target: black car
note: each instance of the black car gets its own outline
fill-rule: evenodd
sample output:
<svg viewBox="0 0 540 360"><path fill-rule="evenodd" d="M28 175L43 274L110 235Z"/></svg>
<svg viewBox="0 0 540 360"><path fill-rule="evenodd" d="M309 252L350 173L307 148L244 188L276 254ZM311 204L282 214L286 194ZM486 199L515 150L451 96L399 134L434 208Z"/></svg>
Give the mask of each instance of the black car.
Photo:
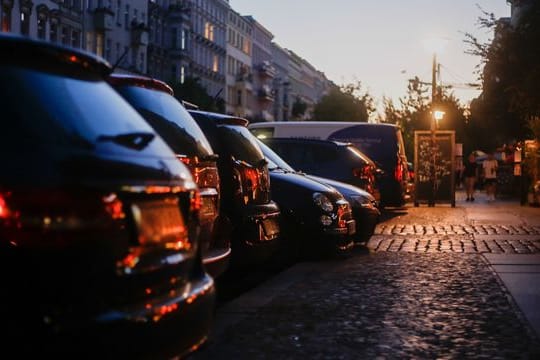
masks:
<svg viewBox="0 0 540 360"><path fill-rule="evenodd" d="M231 266L236 268L263 264L271 258L279 247L280 235L280 211L278 206L271 198L270 181L267 163L261 151L256 139L247 128L248 121L241 118L216 113L193 110L188 111L201 128L215 152L219 155L218 166L221 183L221 208L231 222L233 229Z"/></svg>
<svg viewBox="0 0 540 360"><path fill-rule="evenodd" d="M323 178L311 175L306 175L313 180L319 181L332 187L339 191L350 204L352 209L354 219L356 220L357 226L357 231L354 239L356 243L367 243L373 234L380 219L381 213L379 209L379 204L371 194L355 186L345 183L337 181L331 179Z"/></svg>
<svg viewBox="0 0 540 360"><path fill-rule="evenodd" d="M378 203L372 195L365 191L355 186L345 183L329 179L297 172L286 162L267 146L263 144L261 147L268 161L275 165L278 168L287 173L296 173L297 176L301 175L311 180L313 180L334 188L342 194L344 198L348 201L352 209L353 215L356 222L356 232L353 238L356 243L366 243L372 236L380 218L380 211L378 207Z"/></svg>
<svg viewBox="0 0 540 360"><path fill-rule="evenodd" d="M380 197L377 183L377 179L379 170L373 161L350 143L346 143L328 140L321 140L301 138L267 138L262 140L266 144L295 169L306 173L347 183L361 188L373 195L378 201Z"/></svg>
<svg viewBox="0 0 540 360"><path fill-rule="evenodd" d="M0 36L0 106L2 110L0 140L0 272L2 291L0 312L3 345L0 352L3 357L86 358L169 358L188 353L204 342L212 322L215 297L214 282L204 271L197 238L199 193L189 171L141 116L104 81L111 69L105 61L90 54L20 37Z"/></svg>
<svg viewBox="0 0 540 360"><path fill-rule="evenodd" d="M107 81L135 108L174 151L178 159L184 163L190 170L199 188L202 202L200 212L200 242L205 268L215 278L222 274L227 268L231 251L229 227L224 224L223 217L219 216L219 200L220 184L217 166L217 158L202 131L180 102L174 98L172 89L162 81L141 76L112 74Z"/></svg>
<svg viewBox="0 0 540 360"><path fill-rule="evenodd" d="M272 198L280 208L282 216L281 228L284 240L283 247L292 253L292 258L298 257L303 258L335 253L349 250L353 244L353 236L356 232L356 223L353 218L350 205L336 189L297 173L287 165L280 161L279 156L263 143L259 142L262 151L269 164Z"/></svg>

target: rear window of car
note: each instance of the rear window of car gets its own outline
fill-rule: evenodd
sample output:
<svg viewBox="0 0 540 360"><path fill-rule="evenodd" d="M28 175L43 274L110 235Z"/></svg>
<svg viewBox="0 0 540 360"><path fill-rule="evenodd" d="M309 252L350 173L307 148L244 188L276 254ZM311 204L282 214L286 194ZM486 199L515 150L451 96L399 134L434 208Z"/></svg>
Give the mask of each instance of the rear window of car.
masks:
<svg viewBox="0 0 540 360"><path fill-rule="evenodd" d="M173 150L178 154L182 154L190 156L199 156L203 157L213 154L213 151L205 136L195 121L179 101L172 96L160 91L133 86L120 86L115 88L133 106L139 111L148 122Z"/></svg>
<svg viewBox="0 0 540 360"><path fill-rule="evenodd" d="M26 149L30 146L44 145L49 146L66 146L84 149L92 149L99 143L107 143L113 146L118 146L118 151L133 151L133 150L108 140L115 136L129 134L148 134L152 140L143 149L147 151L171 153L167 146L137 112L99 76L85 73L80 77L72 73L68 74L54 73L0 63L0 106L2 110L0 138L0 147L7 150Z"/></svg>
<svg viewBox="0 0 540 360"><path fill-rule="evenodd" d="M253 166L256 166L265 158L258 145L257 140L254 136L245 126L223 125L219 127L219 134L221 138L221 142L227 147L229 153L237 160L244 161Z"/></svg>

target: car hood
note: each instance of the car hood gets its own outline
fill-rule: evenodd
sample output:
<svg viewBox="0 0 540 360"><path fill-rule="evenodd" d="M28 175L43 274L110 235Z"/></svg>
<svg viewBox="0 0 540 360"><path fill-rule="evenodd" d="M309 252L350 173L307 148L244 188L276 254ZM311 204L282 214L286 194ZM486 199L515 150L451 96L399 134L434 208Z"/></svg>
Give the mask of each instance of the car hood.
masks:
<svg viewBox="0 0 540 360"><path fill-rule="evenodd" d="M279 200L280 197L297 197L302 194L307 194L310 198L314 192L318 192L323 193L331 198L331 200L336 200L342 197L340 193L331 187L317 181L315 181L303 175L279 170L272 170L270 173L270 182L272 194L272 198Z"/></svg>
<svg viewBox="0 0 540 360"><path fill-rule="evenodd" d="M349 196L360 195L364 196L373 197L368 192L358 187L345 183L330 179L316 176L312 175L304 175L310 179L325 184L334 188L338 191L344 195Z"/></svg>

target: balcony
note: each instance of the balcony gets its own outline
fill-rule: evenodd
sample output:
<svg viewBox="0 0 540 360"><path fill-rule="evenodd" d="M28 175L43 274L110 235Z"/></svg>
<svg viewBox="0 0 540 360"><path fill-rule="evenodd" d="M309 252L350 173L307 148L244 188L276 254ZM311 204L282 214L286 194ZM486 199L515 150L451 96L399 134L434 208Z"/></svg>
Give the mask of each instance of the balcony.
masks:
<svg viewBox="0 0 540 360"><path fill-rule="evenodd" d="M276 75L276 71L269 61L265 61L260 64L257 67L258 72L260 77L268 79L274 78Z"/></svg>
<svg viewBox="0 0 540 360"><path fill-rule="evenodd" d="M242 72L236 75L236 86L240 91L240 89L253 90L253 84L252 86L253 81L253 77L251 73L246 72Z"/></svg>
<svg viewBox="0 0 540 360"><path fill-rule="evenodd" d="M181 3L174 4L170 4L167 13L168 18L169 16L169 20L172 20L188 22L190 21L190 12L191 10L188 2L179 2Z"/></svg>
<svg viewBox="0 0 540 360"><path fill-rule="evenodd" d="M102 7L94 9L94 25L97 29L95 30L108 31L113 29L114 19L114 12L108 8Z"/></svg>
<svg viewBox="0 0 540 360"><path fill-rule="evenodd" d="M261 101L270 102L274 101L274 93L272 89L267 85L264 85L258 90L257 95L259 100Z"/></svg>
<svg viewBox="0 0 540 360"><path fill-rule="evenodd" d="M144 23L139 23L137 24L132 24L131 33L131 42L132 46L147 46L149 43L149 30Z"/></svg>

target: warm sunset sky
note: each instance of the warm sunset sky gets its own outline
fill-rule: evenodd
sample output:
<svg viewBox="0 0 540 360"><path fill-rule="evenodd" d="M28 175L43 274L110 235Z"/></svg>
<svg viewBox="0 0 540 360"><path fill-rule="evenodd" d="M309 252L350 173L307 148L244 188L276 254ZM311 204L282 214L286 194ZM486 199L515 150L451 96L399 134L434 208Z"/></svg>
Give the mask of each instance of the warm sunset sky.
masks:
<svg viewBox="0 0 540 360"><path fill-rule="evenodd" d="M468 32L484 40L490 39L492 34L478 27L477 20L482 14L478 7L493 13L498 17L510 17L510 7L505 0L282 0L230 0L231 7L243 15L251 15L273 33L277 43L296 52L326 74L328 78L339 84L360 80L363 85L380 104L383 95L397 100L405 95L408 78L418 75L424 81L431 82L431 70L432 52L424 47L426 40L434 36L446 39L444 49L437 57L442 66L441 75L443 83L464 83L476 81L475 67L481 59L463 53L466 47L463 33ZM478 91L454 89L455 93L465 104L478 95Z"/></svg>

